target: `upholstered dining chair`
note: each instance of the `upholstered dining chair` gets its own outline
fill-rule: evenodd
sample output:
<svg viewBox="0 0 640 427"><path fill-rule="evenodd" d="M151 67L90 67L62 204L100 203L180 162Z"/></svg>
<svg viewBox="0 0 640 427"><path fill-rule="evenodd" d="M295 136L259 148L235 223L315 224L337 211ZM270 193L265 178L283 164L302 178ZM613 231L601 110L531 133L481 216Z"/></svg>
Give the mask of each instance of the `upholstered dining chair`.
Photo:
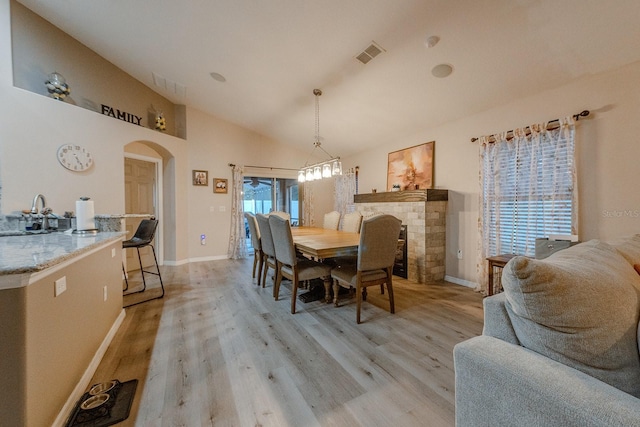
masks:
<svg viewBox="0 0 640 427"><path fill-rule="evenodd" d="M296 305L297 291L300 281L306 281L318 278L324 279L325 293L325 298L327 299L330 291L331 279L331 267L321 263L304 258L297 258L289 221L276 216L269 216L269 222L274 242L277 262L276 277L276 281L274 287L274 298L278 301L280 285L283 277L292 281L291 309L291 313L295 315Z"/></svg>
<svg viewBox="0 0 640 427"><path fill-rule="evenodd" d="M342 230L346 232L350 232L359 233L362 221L362 214L357 211L346 213L343 217L342 226Z"/></svg>
<svg viewBox="0 0 640 427"><path fill-rule="evenodd" d="M270 266L273 269L274 273L274 281L276 276L277 268L274 243L269 223L269 217L259 213L255 215L257 222L260 235L263 258L263 267L262 286L265 286L268 270Z"/></svg>
<svg viewBox="0 0 640 427"><path fill-rule="evenodd" d="M262 250L261 239L260 234L258 228L256 217L251 213L245 211L244 216L247 221L251 238L252 245L254 252L254 259L252 273L252 278L256 278L256 267L258 267L258 276L257 285L260 286L261 282L262 269L264 262L264 258ZM264 288L264 282L263 285Z"/></svg>
<svg viewBox="0 0 640 427"><path fill-rule="evenodd" d="M332 212L327 213L324 215L323 224L323 228L328 229L334 230L338 230L340 219L340 213L336 211L332 211Z"/></svg>
<svg viewBox="0 0 640 427"><path fill-rule="evenodd" d="M282 211L273 211L269 213L269 216L273 215L278 216L282 218L290 221L290 214L286 212Z"/></svg>
<svg viewBox="0 0 640 427"><path fill-rule="evenodd" d="M395 312L392 282L392 274L401 226L401 221L391 215L379 215L362 222L360 239L356 264L347 263L332 269L331 274L333 280L334 304L338 307L338 286L356 289L356 316L357 324L361 323L361 302L366 299L366 287L380 285L382 294L384 291L384 284L387 287L391 313Z"/></svg>

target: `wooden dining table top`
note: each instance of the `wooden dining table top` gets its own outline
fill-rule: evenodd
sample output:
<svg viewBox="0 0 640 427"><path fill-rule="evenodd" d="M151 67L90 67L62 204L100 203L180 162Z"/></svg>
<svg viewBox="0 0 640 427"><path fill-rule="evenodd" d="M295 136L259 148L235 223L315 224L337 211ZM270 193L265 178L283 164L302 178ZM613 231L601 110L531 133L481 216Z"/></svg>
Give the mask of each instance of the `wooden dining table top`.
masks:
<svg viewBox="0 0 640 427"><path fill-rule="evenodd" d="M347 232L339 230L332 230L319 227L300 226L291 228L293 240L297 248L306 255L310 256L317 259L326 259L340 256L353 255L357 254L360 237L360 233Z"/></svg>

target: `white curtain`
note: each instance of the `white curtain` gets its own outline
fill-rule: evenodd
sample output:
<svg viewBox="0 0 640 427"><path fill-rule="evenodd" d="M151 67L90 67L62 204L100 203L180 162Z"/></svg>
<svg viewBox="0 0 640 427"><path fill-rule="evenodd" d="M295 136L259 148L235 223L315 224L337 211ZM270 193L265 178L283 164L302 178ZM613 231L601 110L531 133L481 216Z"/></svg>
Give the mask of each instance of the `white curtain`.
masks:
<svg viewBox="0 0 640 427"><path fill-rule="evenodd" d="M242 259L247 257L246 233L244 224L243 199L243 167L234 165L232 168L232 180L231 187L232 193L231 216L231 224L228 251L228 259Z"/></svg>
<svg viewBox="0 0 640 427"><path fill-rule="evenodd" d="M315 226L314 215L314 211L313 207L314 203L314 199L313 182L306 182L302 184L303 190L303 214L302 225L307 226Z"/></svg>
<svg viewBox="0 0 640 427"><path fill-rule="evenodd" d="M560 120L558 129L548 130L548 123L535 124L512 131L512 139L507 139L507 132L480 138L479 150L480 174L478 241L477 276L481 291L487 290L487 257L508 253L531 256L535 256L535 239L553 234L578 234L577 214L578 210L576 173L574 157L574 121L571 116ZM491 137L496 142L488 142Z"/></svg>
<svg viewBox="0 0 640 427"><path fill-rule="evenodd" d="M354 170L350 170L346 173L335 177L334 200L334 210L340 212L342 218L345 214L355 211L354 196L356 193L356 176Z"/></svg>

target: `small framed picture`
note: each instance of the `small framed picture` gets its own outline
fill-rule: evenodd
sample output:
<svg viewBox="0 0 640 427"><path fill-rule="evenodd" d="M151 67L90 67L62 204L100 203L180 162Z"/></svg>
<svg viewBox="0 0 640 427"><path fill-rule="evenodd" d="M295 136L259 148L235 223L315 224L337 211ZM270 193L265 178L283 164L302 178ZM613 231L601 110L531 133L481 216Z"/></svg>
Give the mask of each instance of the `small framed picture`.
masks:
<svg viewBox="0 0 640 427"><path fill-rule="evenodd" d="M214 193L226 194L227 193L228 181L227 179L215 178L213 180L213 185Z"/></svg>
<svg viewBox="0 0 640 427"><path fill-rule="evenodd" d="M193 173L192 177L193 183L193 185L200 186L208 186L208 171L198 170L193 170L192 173Z"/></svg>

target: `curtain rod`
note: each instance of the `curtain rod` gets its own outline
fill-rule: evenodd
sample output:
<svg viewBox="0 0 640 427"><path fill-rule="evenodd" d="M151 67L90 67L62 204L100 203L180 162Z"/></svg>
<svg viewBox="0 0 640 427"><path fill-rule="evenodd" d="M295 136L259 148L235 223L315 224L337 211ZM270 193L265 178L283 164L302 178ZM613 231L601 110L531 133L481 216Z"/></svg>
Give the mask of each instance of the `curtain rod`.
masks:
<svg viewBox="0 0 640 427"><path fill-rule="evenodd" d="M298 169L287 168L277 167L254 166L252 166L254 165L244 165L244 167L252 168L267 169L274 170L272 169L284 170L297 171ZM237 165L230 163L227 165L230 167L234 167Z"/></svg>
<svg viewBox="0 0 640 427"><path fill-rule="evenodd" d="M573 115L573 117L577 122L580 118L581 117L585 117L589 116L590 112L589 110L584 110L579 113ZM549 124L553 124L554 123L559 124L560 119L555 119L548 122ZM471 142L475 142L479 140L481 138L475 137L471 138ZM554 126L556 127L551 127L547 129L549 130L558 129L558 126ZM511 133L512 135L513 130L508 130L507 134ZM511 136L506 139L510 139L514 136ZM525 129L529 129L528 125ZM495 142L495 140L493 141L488 141L491 142Z"/></svg>

